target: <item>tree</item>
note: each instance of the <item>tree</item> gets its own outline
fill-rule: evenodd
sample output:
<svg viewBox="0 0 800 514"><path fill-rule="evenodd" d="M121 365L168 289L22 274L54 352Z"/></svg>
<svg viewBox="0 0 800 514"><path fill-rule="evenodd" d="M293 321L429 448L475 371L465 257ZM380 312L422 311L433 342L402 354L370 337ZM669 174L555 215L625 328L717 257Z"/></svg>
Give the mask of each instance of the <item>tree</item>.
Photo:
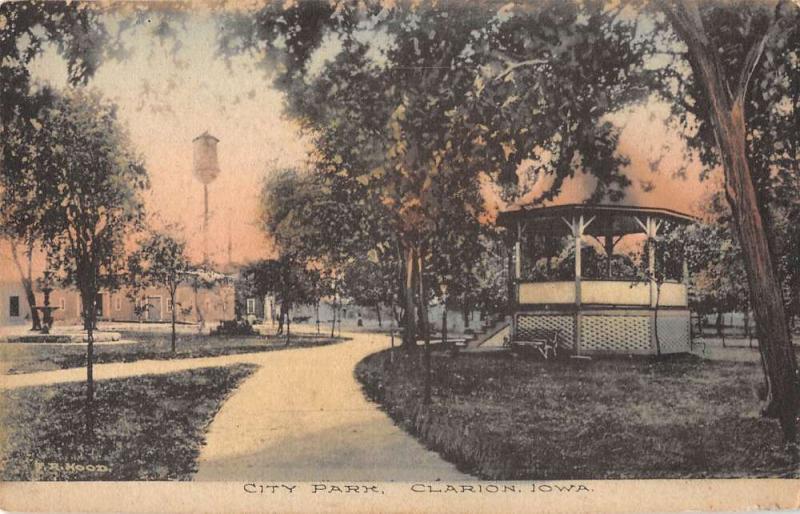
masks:
<svg viewBox="0 0 800 514"><path fill-rule="evenodd" d="M148 174L141 159L132 150L126 134L117 120L115 106L101 98L98 93L77 89L60 94L34 121L36 129L28 141L38 149L35 161L27 168L37 192L37 217L42 220L40 227L43 239L47 241L48 258L53 268L60 271L63 282L77 286L81 298L84 322L88 337L87 356L87 423L92 426L91 407L94 395L93 368L93 333L96 323L96 299L101 286L113 287L119 278L126 235L143 225L144 209L141 193L149 186Z"/></svg>
<svg viewBox="0 0 800 514"><path fill-rule="evenodd" d="M0 4L0 18L3 28L0 38L0 54L4 56L3 65L0 69L0 143L2 150L2 166L0 170L0 204L2 233L9 241L13 260L18 271L30 309L33 329L41 328L33 287L32 260L35 247L41 236L39 228L41 221L37 216L37 194L29 169L37 150L27 139L36 128L31 124L41 109L50 104L54 95L46 88L31 89L29 65L49 45L53 45L67 63L68 81L72 84L84 83L94 72L99 62L98 48L107 38L104 28L96 22L96 11L83 4L14 2ZM25 263L20 259L19 247L24 249Z"/></svg>
<svg viewBox="0 0 800 514"><path fill-rule="evenodd" d="M264 42L275 85L288 94L286 110L313 138L315 164L320 175L342 177L346 190L363 192L368 205L379 206L402 268L404 307L404 346L415 349L417 336L416 312L420 315L427 356L429 336L426 298L431 287L424 271L435 252L453 247L436 243L447 215L479 218L484 207L479 178L483 175L508 180L535 149L541 159L546 150L554 156L539 169L559 175L556 191L564 177L574 173L573 160L580 156L586 169L600 177L597 196L621 194L606 185L627 185L618 168L625 161L615 156L616 132L601 118L638 94L628 92L628 75L620 73L637 63L644 51L624 54L617 50L636 29L616 12L607 13L594 5L588 25L578 7L554 3L535 8L513 27L518 33L506 38L502 31L508 13L485 5L433 6L400 2L391 7L357 1L351 2L302 2L290 5L270 4L248 18L233 15L227 19L220 40L223 52L262 51ZM525 73L542 59L513 63L512 59L534 47L547 59L546 80L537 77L536 88L514 81L514 74ZM600 64L588 50L600 47L610 58ZM322 43L339 51L334 55L318 56ZM597 89L608 96L598 108ZM461 225L444 225L445 230L458 231ZM443 197L454 200L443 209Z"/></svg>
<svg viewBox="0 0 800 514"><path fill-rule="evenodd" d="M394 291L385 291L398 282L390 278L397 268L393 242L389 239L380 207L369 205L363 187L345 182L341 176L318 173L306 173L290 169L276 171L264 184L261 195L261 223L266 233L274 239L280 255L306 267L308 273L316 270L320 280L314 281L317 299L329 294L333 299L332 337L335 330L337 298L348 281L357 289L362 285L348 280L347 275L360 272L356 270L359 265L368 266L373 263L379 265L374 270L390 280L383 282L382 298L391 305L395 305ZM359 291L351 290L351 294L360 295Z"/></svg>
<svg viewBox="0 0 800 514"><path fill-rule="evenodd" d="M746 333L750 334L749 312L752 308L747 283L741 279L746 275L741 248L737 239L731 213L726 200L721 192L715 192L705 203L707 221L695 225L683 232L694 285L690 290L690 305L693 311L701 314L722 313L736 310L744 313ZM786 313L791 318L796 311L798 267L793 265L796 259L798 229L792 221L792 216L797 216L800 188L795 182L782 180L769 183L770 191L766 192L772 197L765 205L765 211L770 218L771 234L771 243L776 255L780 274Z"/></svg>
<svg viewBox="0 0 800 514"><path fill-rule="evenodd" d="M769 392L765 414L779 418L787 442L796 439L797 386L795 358L784 314L775 256L771 255L764 201L760 201L756 185L760 178L791 174L797 154L797 145L785 145L786 135L797 126L798 7L785 0L776 6L705 3L701 5L688 1L658 3L674 32L667 34L659 30L637 30L639 19L646 11L635 4L610 5L599 8L591 3L535 9L509 17L502 30L487 31L486 47L499 49L508 64L485 88L493 102L476 102L474 112L484 116L489 150L499 142L510 165L504 168L510 176L521 158L545 159L545 167L534 165L555 176L554 185L574 173L574 158L582 155L584 167L607 184L625 185L614 174L619 162L611 150L616 146L615 134L597 111L611 112L639 97L643 87L673 100L680 127L691 143L697 143L706 164L721 163L726 177L725 190L742 247L750 291L759 327L770 327L760 334L760 347L768 376ZM677 54L688 61L689 74L681 61L658 66L660 57ZM516 146L502 146L510 134L531 134L521 153L515 153L526 140L515 137ZM508 76L525 87L511 97L505 89ZM547 104L553 100L548 91L556 92L557 116L551 116ZM551 28L531 22L530 17L551 17ZM563 24L571 11L583 18L579 23ZM595 192L613 198L618 190L605 187ZM753 175L751 160L760 162L762 170ZM551 187L541 198L550 199L559 189ZM494 109L509 102L512 109ZM546 107L529 111L526 107L542 105ZM531 123L531 111L539 122ZM599 136L600 144L590 142ZM748 120L759 123L748 127Z"/></svg>
<svg viewBox="0 0 800 514"><path fill-rule="evenodd" d="M252 263L245 267L242 272L243 280L247 283L249 291L258 296L274 295L276 301L280 306L278 335L283 333L284 321L286 322L286 345L290 343L290 312L294 305L311 305L319 301L318 293L319 289L315 288L317 273L307 269L287 258L263 260Z"/></svg>
<svg viewBox="0 0 800 514"><path fill-rule="evenodd" d="M383 11L368 6L362 11L346 8L338 13L330 4L308 2L284 9L271 6L263 10L260 25L252 26L256 40L265 38L286 63L286 73L276 75L275 82L288 92L290 114L298 118L315 137L318 175L352 193L380 214L360 218L381 220L381 236L354 255L395 254L402 267L404 316L404 346L415 349L417 336L416 313L420 313L424 336L428 332L426 295L421 292L428 288L423 270L437 247L433 244L444 209L470 210L475 219L483 208L476 181L448 161L447 154L455 150L449 130L449 114L472 83L473 71L458 59L480 17L467 9L452 18L444 9L401 6ZM319 75L305 74L306 64L326 33L342 43L342 51L324 66ZM387 33L392 44L384 50L358 34L357 20L373 25L369 33ZM450 206L441 205L443 190L450 198L462 197ZM358 220L344 230L360 232ZM276 47L286 38L289 46L282 50ZM378 58L370 58L369 51L381 53ZM448 226L447 230L459 230L459 226Z"/></svg>
<svg viewBox="0 0 800 514"><path fill-rule="evenodd" d="M166 233L154 232L141 242L139 248L128 257L128 269L136 271L128 276L134 289L138 289L144 286L151 286L164 287L167 291L171 308L171 349L174 354L176 350L176 313L180 305L175 302L176 293L179 286L187 280L191 265L186 255L185 242L181 241Z"/></svg>
<svg viewBox="0 0 800 514"><path fill-rule="evenodd" d="M460 230L444 230L435 240L435 244L443 246L442 250L432 252L431 265L428 270L429 282L435 285L435 294L442 308L441 330L443 341L447 336L447 309L458 307L464 315L465 327L468 323L468 315L474 309L479 309L482 315L495 314L506 311L508 300L506 260L503 254L502 240L496 230L473 219L455 220L448 216L442 222L442 227L449 227L461 222Z"/></svg>
<svg viewBox="0 0 800 514"><path fill-rule="evenodd" d="M451 132L453 113L474 81L474 67L460 58L469 44L471 31L482 26L491 14L485 10L462 7L455 13L439 7L400 5L385 9L375 5L304 2L285 8L274 4L264 8L250 27L237 21L235 31L244 34L245 47L265 41L282 62L274 82L287 93L287 110L315 138L317 169L324 174L345 176L353 190L364 191L367 203L380 206L403 265L404 328L403 345L410 350L416 348L418 313L425 346L425 402L430 400L430 330L427 299L430 289L424 271L431 256L442 215L442 191L446 189L449 197L460 199L448 206L478 216L483 208L478 181L463 171L458 158L460 135ZM314 51L327 36L341 43L341 51L318 70L312 66ZM389 39L391 44L381 47L379 41ZM358 33L368 27L366 36Z"/></svg>
<svg viewBox="0 0 800 514"><path fill-rule="evenodd" d="M689 304L692 311L702 316L716 313L718 322L717 328L724 347L725 341L721 325L723 312L740 311L745 313L746 328L749 334L749 312L751 308L747 283L741 279L746 273L743 262L741 247L736 239L730 212L723 194L714 191L704 203L705 220L686 227L681 233L691 278L689 293Z"/></svg>
<svg viewBox="0 0 800 514"><path fill-rule="evenodd" d="M800 8L785 0L776 5L728 6L680 1L659 4L685 49L692 75L685 93L696 108L692 110L701 126L697 131L706 150L702 154L708 162L720 162L725 178L725 194L731 209L738 238L741 244L752 303L759 328L759 345L767 377L768 401L763 413L779 420L786 442L795 443L797 436L798 386L796 358L787 323L776 260L768 238L766 225L756 183L756 176L768 172L762 161L762 172L752 173L753 150L747 142L751 132L748 123L753 117L767 114L760 101L752 102L752 92L764 82L769 86L769 63L764 63L783 51L797 55L797 47L787 48L800 22ZM790 68L785 65L776 75L791 76ZM769 94L769 87L761 93Z"/></svg>
<svg viewBox="0 0 800 514"><path fill-rule="evenodd" d="M8 235L7 238L11 251L12 259L18 272L24 290L31 314L32 330L40 330L42 326L40 317L36 308L36 300L33 285L34 283L32 271L33 267L33 256L35 245L35 241L30 232L19 239L13 235ZM21 238L25 248L25 265L20 258L18 246ZM6 221L3 221L5 227L10 228L10 224L5 226Z"/></svg>
<svg viewBox="0 0 800 514"><path fill-rule="evenodd" d="M0 140L6 140L5 131L13 120L31 121L50 98L48 90L31 90L29 67L32 61L41 54L48 45L53 45L66 62L68 82L73 85L84 84L94 73L101 62L103 45L108 41L108 34L98 18L100 11L90 4L80 3L38 2L7 2L0 5L0 18L3 28L0 38L0 53L6 58L0 70L0 96L3 100L0 112L2 123L0 130Z"/></svg>
<svg viewBox="0 0 800 514"><path fill-rule="evenodd" d="M357 305L374 308L378 322L382 328L381 305L391 305L396 302L396 267L390 262L388 266L384 263L372 261L368 258L355 259L344 267L341 283L341 291L343 295L349 298Z"/></svg>
<svg viewBox="0 0 800 514"><path fill-rule="evenodd" d="M654 317L653 324L657 355L661 355L661 342L659 330L659 316L662 286L666 281L682 281L686 280L684 265L690 263L687 259L687 242L692 231L667 220L663 220L658 225L658 235L652 236L648 234L640 251L633 255L636 264L631 271L635 281L645 281L655 286ZM694 253L696 258L693 262L702 261L702 254Z"/></svg>
<svg viewBox="0 0 800 514"><path fill-rule="evenodd" d="M31 314L33 331L41 328L41 322L35 305L36 301L33 287L32 264L34 250L39 234L40 220L37 215L35 180L27 163L31 162L36 154L36 149L26 141L33 127L28 121L15 116L1 129L4 136L3 153L3 172L0 176L0 204L2 208L0 232L9 243L13 260L19 274ZM20 245L24 248L26 265L20 260L19 249Z"/></svg>
<svg viewBox="0 0 800 514"><path fill-rule="evenodd" d="M557 198L565 181L580 172L590 174L598 180L587 201L620 200L630 181L621 169L629 162L617 152L619 129L608 120L608 116L646 97L654 77L645 64L653 45L648 39L637 37L640 16L626 11L625 5L602 2L546 2L520 6L506 5L472 38L468 62L480 71L459 112L464 140L473 142L469 151L480 157L466 161L491 174L507 198L515 199L529 192L526 185L545 178L553 179L551 184L529 203L536 204Z"/></svg>
<svg viewBox="0 0 800 514"><path fill-rule="evenodd" d="M264 182L261 193L260 220L265 233L273 239L280 255L273 266L285 266L290 277L298 270L290 271L290 267L302 268L308 275L309 294L314 298L318 326L319 301L329 288L333 298L333 309L331 338L335 332L337 283L334 267L344 261L342 248L346 247L347 234L334 224L344 218L343 211L332 197L332 190L317 182L314 178L295 169L277 170ZM286 274L276 270L271 272L275 277L272 286L277 290L283 290L277 284L283 284ZM281 311L279 321L279 334L283 329L284 317L288 315L288 308L284 308L284 304L289 305L290 301L281 301ZM325 273L319 271L320 266ZM288 296L281 292L282 297Z"/></svg>

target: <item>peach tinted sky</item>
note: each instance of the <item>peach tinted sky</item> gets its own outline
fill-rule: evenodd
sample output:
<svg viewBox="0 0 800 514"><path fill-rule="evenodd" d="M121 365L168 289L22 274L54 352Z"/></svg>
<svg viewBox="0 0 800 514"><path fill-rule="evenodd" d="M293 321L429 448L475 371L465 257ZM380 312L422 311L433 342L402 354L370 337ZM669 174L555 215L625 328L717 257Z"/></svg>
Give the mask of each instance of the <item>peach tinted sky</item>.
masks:
<svg viewBox="0 0 800 514"><path fill-rule="evenodd" d="M237 59L228 65L215 55L215 25L206 13L193 14L178 36L182 46L177 53L170 52L171 41L162 46L141 29L128 36L127 43L135 52L128 60L104 62L89 84L120 106L119 117L128 128L133 145L144 157L152 181L146 204L155 224L179 224L195 259L202 255L203 188L192 174L192 140L206 130L219 139L218 154L221 174L209 187L209 254L218 263L228 262L227 247L229 235L232 242L232 260L239 261L266 256L271 249L268 242L256 225L258 193L263 179L269 171L281 166L303 166L308 148L299 137L296 125L281 115L282 96L269 85L250 59ZM35 62L32 71L35 78L60 86L65 84L66 70L63 62L52 49Z"/></svg>
<svg viewBox="0 0 800 514"><path fill-rule="evenodd" d="M257 226L258 196L262 179L278 167L304 165L309 145L299 137L296 124L281 115L282 95L272 87L252 58L239 57L228 65L215 54L215 26L209 14L201 12L192 14L178 36L182 48L174 55L167 44L163 47L144 30L133 31L126 43L136 51L124 62L109 61L103 64L89 84L118 104L120 119L128 127L133 144L145 158L153 185L146 201L155 224L176 223L182 227L194 258L202 256L202 186L192 175L192 139L206 130L221 140L218 146L221 175L209 187L210 211L209 252L216 263L226 263L229 236L232 243L232 260L236 263L270 255L270 243ZM685 180L672 176L683 164L683 146L679 137L665 130L666 107L652 102L614 117L614 122L623 126L620 151L632 160L626 172L633 182L623 203L666 207L696 213L699 201L707 193L708 183L698 182L699 164L690 162ZM54 51L48 50L32 65L33 78L64 87L67 68ZM574 179L566 181L559 203L582 201L590 192L595 180L579 172ZM547 176L533 185L533 196L550 182ZM665 149L669 147L653 173L650 165ZM496 210L501 204L488 194L489 210Z"/></svg>

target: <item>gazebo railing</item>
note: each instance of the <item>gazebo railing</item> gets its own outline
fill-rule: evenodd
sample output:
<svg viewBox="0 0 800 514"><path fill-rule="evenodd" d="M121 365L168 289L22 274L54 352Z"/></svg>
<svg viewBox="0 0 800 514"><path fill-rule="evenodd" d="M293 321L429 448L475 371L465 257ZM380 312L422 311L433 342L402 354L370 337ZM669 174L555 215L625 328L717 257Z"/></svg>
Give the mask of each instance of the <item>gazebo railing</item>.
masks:
<svg viewBox="0 0 800 514"><path fill-rule="evenodd" d="M655 291L652 283L640 281L604 280L591 280L583 279L578 288L574 280L566 281L536 282L521 281L517 283L517 300L520 305L607 305L655 307L657 301L659 307L688 307L688 292L685 284L678 282L663 282L659 291Z"/></svg>

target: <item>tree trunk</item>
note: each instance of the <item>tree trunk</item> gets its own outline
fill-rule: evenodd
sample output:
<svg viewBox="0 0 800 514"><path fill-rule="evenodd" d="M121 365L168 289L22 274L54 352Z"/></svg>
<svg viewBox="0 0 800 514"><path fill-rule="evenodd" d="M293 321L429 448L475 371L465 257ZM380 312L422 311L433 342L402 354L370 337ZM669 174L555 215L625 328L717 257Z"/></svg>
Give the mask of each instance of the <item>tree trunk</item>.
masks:
<svg viewBox="0 0 800 514"><path fill-rule="evenodd" d="M416 339L417 335L416 331L415 300L415 281L416 256L417 252L415 246L409 245L406 249L404 260L405 268L404 287L405 305L404 328L402 345L408 350L412 351L416 349Z"/></svg>
<svg viewBox="0 0 800 514"><path fill-rule="evenodd" d="M335 335L336 317L337 306L336 299L337 287L337 283L334 279L333 288L333 293L332 314L331 337L332 339Z"/></svg>
<svg viewBox="0 0 800 514"><path fill-rule="evenodd" d="M424 369L425 374L423 398L423 404L427 405L431 403L431 364L430 341L430 326L428 317L427 296L426 284L423 273L424 265L422 252L419 252L417 262L417 279L419 287L418 307L420 314L424 343Z"/></svg>
<svg viewBox="0 0 800 514"><path fill-rule="evenodd" d="M448 339L448 307L447 296L445 295L442 302L443 306L442 321L442 343L447 345ZM458 347L455 341L450 345L450 353L453 358L458 354Z"/></svg>
<svg viewBox="0 0 800 514"><path fill-rule="evenodd" d="M204 315L202 310L200 306L199 295L199 286L196 279L193 286L194 293L194 298L195 308L199 325L200 327L200 331L202 331L205 325Z"/></svg>
<svg viewBox="0 0 800 514"><path fill-rule="evenodd" d="M447 331L447 302L445 297L442 302L442 322L441 327L442 339L442 343L446 345L448 336Z"/></svg>
<svg viewBox="0 0 800 514"><path fill-rule="evenodd" d="M97 294L96 287L90 284L94 282L93 278L83 279L91 282L88 286L84 283L79 289L81 296L85 326L87 334L87 381L85 407L86 437L87 441L91 441L94 436L94 391L93 364L94 322L96 315L96 300ZM87 273L78 273L86 277Z"/></svg>
<svg viewBox="0 0 800 514"><path fill-rule="evenodd" d="M398 239L397 245L398 263L398 268L397 272L400 279L398 282L399 286L397 301L397 305L392 301L394 318L398 328L402 327L406 316L406 275L407 271L406 266L406 250Z"/></svg>
<svg viewBox="0 0 800 514"><path fill-rule="evenodd" d="M507 244L505 249L506 255L506 265L507 271L506 276L507 300L506 304L507 310L507 314L511 314L515 308L516 300L516 293L514 269L513 254L509 249L512 245Z"/></svg>
<svg viewBox="0 0 800 514"><path fill-rule="evenodd" d="M291 322L290 311L290 307L291 306L287 305L286 310L286 340L285 344L288 346L290 342L291 332L290 333Z"/></svg>
<svg viewBox="0 0 800 514"><path fill-rule="evenodd" d="M614 247L614 243L613 234L609 233L604 236L604 249L606 256L606 275L610 280L612 273L612 260ZM611 227L609 225L609 232L611 231Z"/></svg>
<svg viewBox="0 0 800 514"><path fill-rule="evenodd" d="M287 310L287 304L285 300L281 302L280 306L279 321L279 326L277 334L279 335L284 333L284 329L285 325L288 321Z"/></svg>
<svg viewBox="0 0 800 514"><path fill-rule="evenodd" d="M171 291L170 295L171 309L171 350L174 355L176 352L176 313L175 296L175 292Z"/></svg>
<svg viewBox="0 0 800 514"><path fill-rule="evenodd" d="M375 310L376 310L378 324L381 329L382 327L381 306L380 302L377 302L375 306Z"/></svg>
<svg viewBox="0 0 800 514"><path fill-rule="evenodd" d="M86 406L87 412L86 416L87 428L87 436L91 439L94 433L94 399L93 358L93 344L94 340L93 325L90 321L87 331L87 387ZM91 304L90 310L94 311L94 302L90 302ZM89 314L90 319L94 317L94 314Z"/></svg>
<svg viewBox="0 0 800 514"><path fill-rule="evenodd" d="M767 404L763 410L765 415L779 419L785 442L796 443L797 433L796 419L798 406L797 363L785 314L781 288L770 250L747 157L745 105L749 80L776 25L771 26L762 40L755 42L748 52L740 72L738 84L731 84L717 53L708 39L696 4L676 4L664 2L663 7L674 27L686 44L695 79L703 92L708 105L708 118L712 125L724 171L726 196L732 211L737 234L743 253L751 300L754 307L755 320L759 330L759 347L764 363L768 387Z"/></svg>
<svg viewBox="0 0 800 514"><path fill-rule="evenodd" d="M658 318L660 297L661 285L660 283L657 283L656 288L656 299L654 309L654 332L656 347L657 356L661 356L661 345L659 333L658 328Z"/></svg>
<svg viewBox="0 0 800 514"><path fill-rule="evenodd" d="M278 335L282 335L284 330L284 319L283 317L282 306L280 310L279 308L278 319L278 327L276 331L276 336Z"/></svg>
<svg viewBox="0 0 800 514"><path fill-rule="evenodd" d="M400 312L399 313L397 307L394 302L392 302L390 308L394 322L399 326L403 317Z"/></svg>
<svg viewBox="0 0 800 514"><path fill-rule="evenodd" d="M744 311L744 335L748 340L748 344L752 349L752 339L750 329L750 319L749 306L747 306Z"/></svg>
<svg viewBox="0 0 800 514"><path fill-rule="evenodd" d="M716 316L715 325L717 336L721 338L723 348L726 347L725 337L723 323L723 312L717 312Z"/></svg>
<svg viewBox="0 0 800 514"><path fill-rule="evenodd" d="M316 333L320 335L320 329L319 310L319 306L320 302L317 298L315 305L316 328Z"/></svg>
<svg viewBox="0 0 800 514"><path fill-rule="evenodd" d="M35 307L36 303L35 294L33 288L31 258L32 260L32 248L27 252L28 260L27 274L23 269L21 262L20 262L16 244L13 240L9 240L13 260L17 268L24 291L31 315L32 326L31 330L41 330L41 320L38 311Z"/></svg>

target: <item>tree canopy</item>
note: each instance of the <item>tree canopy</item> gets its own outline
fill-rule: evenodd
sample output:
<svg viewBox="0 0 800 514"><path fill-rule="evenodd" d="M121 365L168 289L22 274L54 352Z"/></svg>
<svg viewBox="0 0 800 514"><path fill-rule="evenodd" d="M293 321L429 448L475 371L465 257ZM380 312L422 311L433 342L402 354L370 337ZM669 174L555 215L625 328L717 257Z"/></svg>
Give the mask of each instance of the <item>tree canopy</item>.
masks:
<svg viewBox="0 0 800 514"><path fill-rule="evenodd" d="M357 2L300 2L287 7L272 3L250 18L228 17L220 40L223 51L230 53L265 49L274 84L287 94L286 113L298 120L315 143L315 175L332 190L345 191L372 216L348 218L337 234L361 231L357 219L378 220L383 239L367 232L373 246L363 253L387 250L397 255L404 277L405 311L413 313L420 278L438 288L442 275L457 276L469 248L477 249L484 204L481 176L493 177L501 183L515 182L522 161L535 161L537 173L557 174L550 196L556 194L564 178L575 173L575 158L601 179L596 194L616 196L627 183L619 168L626 162L616 154L617 133L603 117L640 93L632 84L630 69L641 62L645 45L632 45L625 37L632 34L634 23L599 5L550 3L513 14L493 6L398 4L393 7ZM608 59L601 64L589 50L593 44L607 49ZM424 278L429 259L435 259L436 277ZM406 342L413 336L413 314L406 319Z"/></svg>
<svg viewBox="0 0 800 514"><path fill-rule="evenodd" d="M151 232L145 239L140 242L139 248L130 254L127 261L127 281L129 286L136 290L140 290L147 286L164 287L169 295L172 328L171 343L173 352L175 352L176 340L175 325L178 306L175 301L178 286L189 279L188 273L193 270L186 254L186 243L165 232Z"/></svg>

